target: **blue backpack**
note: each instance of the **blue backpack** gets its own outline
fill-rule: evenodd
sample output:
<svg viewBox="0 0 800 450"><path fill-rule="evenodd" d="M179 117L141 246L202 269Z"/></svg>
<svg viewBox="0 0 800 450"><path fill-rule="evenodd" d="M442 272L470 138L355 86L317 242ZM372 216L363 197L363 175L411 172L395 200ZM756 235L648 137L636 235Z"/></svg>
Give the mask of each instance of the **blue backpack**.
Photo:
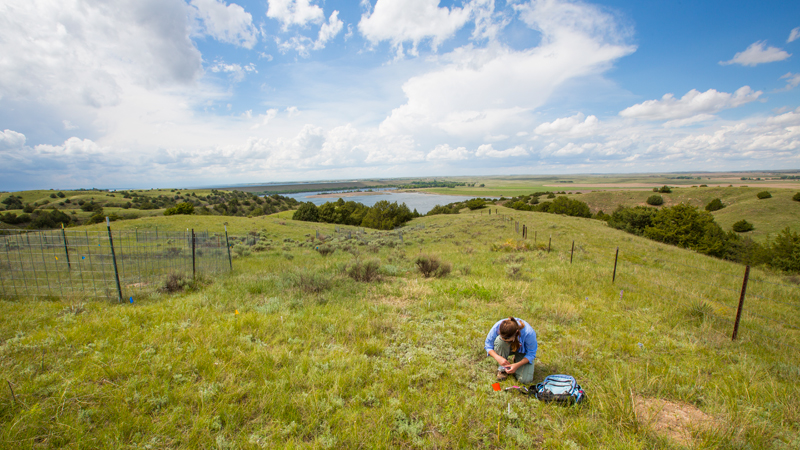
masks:
<svg viewBox="0 0 800 450"><path fill-rule="evenodd" d="M537 384L534 390L535 395L538 400L549 402L556 402L572 404L578 404L585 400L586 396L585 392L572 376L560 374L547 376L542 383Z"/></svg>

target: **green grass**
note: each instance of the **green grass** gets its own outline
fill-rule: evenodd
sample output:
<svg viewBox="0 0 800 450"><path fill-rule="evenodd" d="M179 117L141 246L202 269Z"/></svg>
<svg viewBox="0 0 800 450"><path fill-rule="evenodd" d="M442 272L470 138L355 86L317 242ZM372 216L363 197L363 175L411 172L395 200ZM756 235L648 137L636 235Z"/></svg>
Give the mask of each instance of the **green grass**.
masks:
<svg viewBox="0 0 800 450"><path fill-rule="evenodd" d="M287 221L288 213L262 218L183 216L149 218L117 223L113 227L150 227L220 231L223 220L234 233L265 228L277 240L292 238L294 243L234 260L234 272L214 279L193 292L169 295L152 290L137 297L132 305L74 299L0 301L0 379L10 382L16 401L5 383L0 401L0 443L8 448L409 448L683 448L635 410L636 399L658 398L701 411L714 421L707 427L684 424L694 448L796 448L800 443L798 391L798 287L792 278L755 270L752 277L775 284L752 281L737 342L729 340L743 267L625 234L598 221L545 214L516 212L499 207L499 211L528 225L539 245L551 238L551 249L516 253L490 252L490 246L519 238L512 225L485 211L415 219L405 229L402 245L394 232L367 231L371 246L336 240L337 252L324 258L307 241L315 230L332 235L334 226ZM575 375L590 396L586 406L567 409L491 388L495 366L482 350L484 337L494 321L512 314L531 322L540 340L535 382L554 372ZM454 267L445 278L422 278L413 265L419 253L435 254ZM345 272L355 255L362 260L381 259L381 280L367 283L352 280ZM616 246L621 248L616 283L610 281ZM521 276L512 280L505 271L508 264L522 265ZM572 239L576 247L573 264L569 260Z"/></svg>

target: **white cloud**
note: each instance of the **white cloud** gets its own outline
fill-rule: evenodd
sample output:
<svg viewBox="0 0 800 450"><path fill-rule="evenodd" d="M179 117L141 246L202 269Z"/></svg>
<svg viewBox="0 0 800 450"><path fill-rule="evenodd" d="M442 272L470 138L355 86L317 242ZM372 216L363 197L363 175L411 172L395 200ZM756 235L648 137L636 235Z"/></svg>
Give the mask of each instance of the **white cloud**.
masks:
<svg viewBox="0 0 800 450"><path fill-rule="evenodd" d="M244 78L247 73L259 73L253 63L248 64L243 66L239 64L228 64L216 60L214 65L209 67L209 70L214 73L228 73L233 81L238 82L244 79Z"/></svg>
<svg viewBox="0 0 800 450"><path fill-rule="evenodd" d="M544 1L517 7L523 20L532 28L542 32L542 42L539 46L523 50L515 50L492 41L483 49L467 44L439 58L444 64L437 69L410 79L403 85L403 91L408 99L407 103L393 110L391 114L381 125L382 130L400 133L420 132L420 130L443 131L451 135L478 136L503 134L510 135L527 126L532 119L527 113L543 105L554 91L565 82L578 77L598 74L609 68L613 61L634 51L634 47L624 44L625 33L619 30L611 17L594 7L580 3L566 3L551 1Z"/></svg>
<svg viewBox="0 0 800 450"><path fill-rule="evenodd" d="M731 94L710 89L702 93L693 89L686 94L680 99L675 99L673 94L665 94L661 100L650 100L629 107L619 113L621 117L649 120L669 120L690 118L699 114L711 114L725 109L734 108L756 100L761 95L763 91L752 91L749 86L744 86Z"/></svg>
<svg viewBox="0 0 800 450"><path fill-rule="evenodd" d="M286 40L282 40L276 37L275 40L280 52L284 54L290 51L295 51L302 57L306 58L310 56L311 50L320 50L325 48L326 44L338 34L343 29L343 22L338 17L338 11L333 11L327 23L323 23L320 28L316 42L307 36L299 35L293 36Z"/></svg>
<svg viewBox="0 0 800 450"><path fill-rule="evenodd" d="M288 30L291 25L305 26L310 23L317 24L324 21L324 12L319 6L310 4L309 0L269 0L268 5L267 17L275 19L281 22L284 30Z"/></svg>
<svg viewBox="0 0 800 450"><path fill-rule="evenodd" d="M482 144L478 149L475 154L478 157L503 158L514 157L514 156L519 157L528 155L528 153L522 146L517 146L504 150L500 151L493 148L492 144Z"/></svg>
<svg viewBox="0 0 800 450"><path fill-rule="evenodd" d="M15 149L20 148L25 145L26 139L25 135L9 129L6 129L2 132L0 132L0 150Z"/></svg>
<svg viewBox="0 0 800 450"><path fill-rule="evenodd" d="M766 41L759 41L750 45L745 51L736 53L732 59L728 61L720 61L719 64L723 65L738 64L746 66L755 66L759 64L785 60L792 55L783 50L772 46L765 48Z"/></svg>
<svg viewBox="0 0 800 450"><path fill-rule="evenodd" d="M220 41L251 49L258 40L258 32L252 22L252 16L240 6L234 3L226 5L224 0L191 0L191 5L196 8L198 17L202 20L206 33Z"/></svg>
<svg viewBox="0 0 800 450"><path fill-rule="evenodd" d="M257 129L264 126L268 125L269 122L276 117L278 113L278 109L268 109L265 114L261 115L256 118L260 120L260 122L253 125L250 130Z"/></svg>
<svg viewBox="0 0 800 450"><path fill-rule="evenodd" d="M788 38L786 42L790 43L800 38L800 26L796 28L792 29Z"/></svg>
<svg viewBox="0 0 800 450"><path fill-rule="evenodd" d="M552 122L546 122L541 124L535 128L534 133L545 135L556 134L565 134L575 136L585 136L593 134L597 130L599 122L596 116L592 115L585 117L583 113L577 113L576 115L557 119Z"/></svg>
<svg viewBox="0 0 800 450"><path fill-rule="evenodd" d="M402 43L407 42L413 43L409 54L416 55L418 44L425 39L430 39L430 45L434 52L443 41L453 36L455 32L464 26L471 16L468 8L442 8L438 6L440 0L378 0L372 12L364 13L358 25L360 31L364 37L374 44L383 41L389 41L398 51L398 56L403 54Z"/></svg>
<svg viewBox="0 0 800 450"><path fill-rule="evenodd" d="M470 154L465 147L460 147L454 148L447 144L442 144L436 146L431 152L426 155L426 160L430 161L437 160L447 160L449 161L464 160L468 158Z"/></svg>
<svg viewBox="0 0 800 450"><path fill-rule="evenodd" d="M76 129L79 127L77 126L72 124L71 121L67 120L63 120L62 122L65 130L71 130Z"/></svg>
<svg viewBox="0 0 800 450"><path fill-rule="evenodd" d="M298 116L302 113L301 112L296 106L291 106L286 108L287 113L290 118Z"/></svg>
<svg viewBox="0 0 800 450"><path fill-rule="evenodd" d="M787 85L781 90L787 91L792 89L800 85L800 73L794 73L789 72L779 78L787 80Z"/></svg>
<svg viewBox="0 0 800 450"><path fill-rule="evenodd" d="M665 122L663 125L666 128L677 128L685 126L692 125L703 122L715 119L716 116L709 114L699 114L686 118L676 119Z"/></svg>
<svg viewBox="0 0 800 450"><path fill-rule="evenodd" d="M320 29L317 40L314 44L314 49L319 50L324 48L328 41L334 38L343 28L343 22L338 19L338 11L334 10L329 18L328 22L323 24Z"/></svg>

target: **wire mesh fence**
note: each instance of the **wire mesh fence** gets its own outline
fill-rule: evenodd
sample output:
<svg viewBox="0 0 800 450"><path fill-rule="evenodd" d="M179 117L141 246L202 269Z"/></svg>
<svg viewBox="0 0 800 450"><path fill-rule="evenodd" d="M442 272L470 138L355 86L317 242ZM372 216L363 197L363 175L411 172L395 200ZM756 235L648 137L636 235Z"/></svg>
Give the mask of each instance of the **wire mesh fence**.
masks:
<svg viewBox="0 0 800 450"><path fill-rule="evenodd" d="M225 233L195 232L191 230L180 232L131 230L113 231L48 230L11 232L0 237L0 295L4 297L64 297L73 295L98 298L121 299L132 296L161 282L166 275L173 274L189 277L198 273L207 274L229 271L232 267Z"/></svg>

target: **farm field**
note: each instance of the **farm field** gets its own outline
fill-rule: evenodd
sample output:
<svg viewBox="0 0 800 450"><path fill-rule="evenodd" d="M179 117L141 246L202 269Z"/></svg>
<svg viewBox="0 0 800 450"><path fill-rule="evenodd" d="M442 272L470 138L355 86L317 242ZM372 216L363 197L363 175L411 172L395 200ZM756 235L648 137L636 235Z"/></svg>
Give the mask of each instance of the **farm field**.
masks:
<svg viewBox="0 0 800 450"><path fill-rule="evenodd" d="M165 216L116 222L114 229L202 229L269 236L269 246L240 252L229 274L202 277L177 293L162 292L163 280L152 284L129 303L71 298L40 300L10 298L0 299L0 376L8 382L0 402L0 441L5 448L456 448L796 448L800 443L798 392L800 279L753 269L737 341L730 340L745 267L633 236L607 227L602 221L496 208L415 219L400 230L385 232L290 220L291 211L263 217ZM588 393L588 402L576 408L545 404L511 391L493 392L495 364L483 352L483 340L492 323L511 314L530 322L539 337L534 382L554 373L573 374ZM452 266L445 276L424 278L413 263L420 254L435 255ZM376 279L361 282L350 276L371 261L379 266ZM516 224L528 226L528 239L522 240ZM620 254L615 276L613 270L616 248ZM315 239L316 231L329 238L323 243ZM334 251L324 257L319 247ZM346 230L358 238L345 240Z"/></svg>

